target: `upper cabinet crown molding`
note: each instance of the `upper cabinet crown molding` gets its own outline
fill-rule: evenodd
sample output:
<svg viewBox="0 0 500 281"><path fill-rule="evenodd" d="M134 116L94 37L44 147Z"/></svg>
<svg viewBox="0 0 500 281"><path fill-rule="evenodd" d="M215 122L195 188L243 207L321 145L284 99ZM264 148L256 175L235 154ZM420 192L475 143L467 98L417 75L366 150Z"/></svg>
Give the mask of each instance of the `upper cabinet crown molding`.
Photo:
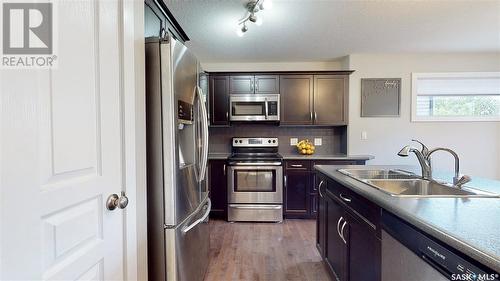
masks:
<svg viewBox="0 0 500 281"><path fill-rule="evenodd" d="M336 70L332 71L241 71L235 72L221 71L209 72L210 75L228 75L226 76L243 75L251 76L260 75L298 75L302 74L309 75L326 75L330 74L335 75L348 75L352 74L355 70Z"/></svg>

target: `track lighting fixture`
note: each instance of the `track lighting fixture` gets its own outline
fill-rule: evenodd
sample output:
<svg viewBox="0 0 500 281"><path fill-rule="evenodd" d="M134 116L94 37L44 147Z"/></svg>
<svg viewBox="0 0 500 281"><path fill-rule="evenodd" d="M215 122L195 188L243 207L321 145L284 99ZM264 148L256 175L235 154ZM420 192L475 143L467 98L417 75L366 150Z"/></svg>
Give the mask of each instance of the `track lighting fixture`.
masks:
<svg viewBox="0 0 500 281"><path fill-rule="evenodd" d="M247 10L243 18L239 20L238 25L236 32L239 37L242 37L247 30L248 32L248 28L246 24L249 21L254 23L258 26L262 25L262 17L255 14L262 10L271 8L272 4L271 0L254 0L249 2L245 6Z"/></svg>

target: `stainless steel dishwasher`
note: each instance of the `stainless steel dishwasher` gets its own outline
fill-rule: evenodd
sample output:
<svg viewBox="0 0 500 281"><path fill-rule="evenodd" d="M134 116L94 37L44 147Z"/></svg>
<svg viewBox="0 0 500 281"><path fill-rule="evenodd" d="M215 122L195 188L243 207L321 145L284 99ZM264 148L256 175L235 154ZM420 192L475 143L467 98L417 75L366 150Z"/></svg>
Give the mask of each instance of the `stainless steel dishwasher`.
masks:
<svg viewBox="0 0 500 281"><path fill-rule="evenodd" d="M498 280L499 276L497 272L488 269L465 256L450 248L411 226L395 216L383 211L382 218L383 225L382 236L382 281L430 281L453 280Z"/></svg>

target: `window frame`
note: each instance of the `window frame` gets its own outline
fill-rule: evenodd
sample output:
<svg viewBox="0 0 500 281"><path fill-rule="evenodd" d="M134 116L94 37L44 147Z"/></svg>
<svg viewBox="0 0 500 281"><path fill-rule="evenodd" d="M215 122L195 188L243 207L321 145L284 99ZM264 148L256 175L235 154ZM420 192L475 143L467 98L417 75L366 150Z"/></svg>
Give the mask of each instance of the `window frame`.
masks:
<svg viewBox="0 0 500 281"><path fill-rule="evenodd" d="M490 116L492 117L484 116L417 116L417 80L424 78L458 78L491 77L500 77L500 72L434 72L430 73L411 73L411 121L414 122L500 122L500 116Z"/></svg>

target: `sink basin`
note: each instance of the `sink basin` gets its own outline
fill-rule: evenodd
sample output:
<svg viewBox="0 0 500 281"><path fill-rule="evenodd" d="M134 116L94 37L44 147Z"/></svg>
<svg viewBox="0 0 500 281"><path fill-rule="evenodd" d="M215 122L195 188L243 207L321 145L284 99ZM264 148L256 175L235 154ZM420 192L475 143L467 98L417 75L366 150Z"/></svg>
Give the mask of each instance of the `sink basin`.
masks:
<svg viewBox="0 0 500 281"><path fill-rule="evenodd" d="M374 179L366 180L362 180L362 181L376 188L393 196L402 197L500 197L500 195L466 187L460 189L444 184L423 179Z"/></svg>
<svg viewBox="0 0 500 281"><path fill-rule="evenodd" d="M450 185L424 179L417 175L403 170L395 169L372 169L351 168L347 169L339 169L338 171L359 181L366 183L375 188L392 196L399 197L496 197L500 197L500 195L479 190L467 187L457 188Z"/></svg>
<svg viewBox="0 0 500 281"><path fill-rule="evenodd" d="M416 179L419 177L412 173L406 171L395 169L339 169L338 171L353 178L358 179Z"/></svg>

